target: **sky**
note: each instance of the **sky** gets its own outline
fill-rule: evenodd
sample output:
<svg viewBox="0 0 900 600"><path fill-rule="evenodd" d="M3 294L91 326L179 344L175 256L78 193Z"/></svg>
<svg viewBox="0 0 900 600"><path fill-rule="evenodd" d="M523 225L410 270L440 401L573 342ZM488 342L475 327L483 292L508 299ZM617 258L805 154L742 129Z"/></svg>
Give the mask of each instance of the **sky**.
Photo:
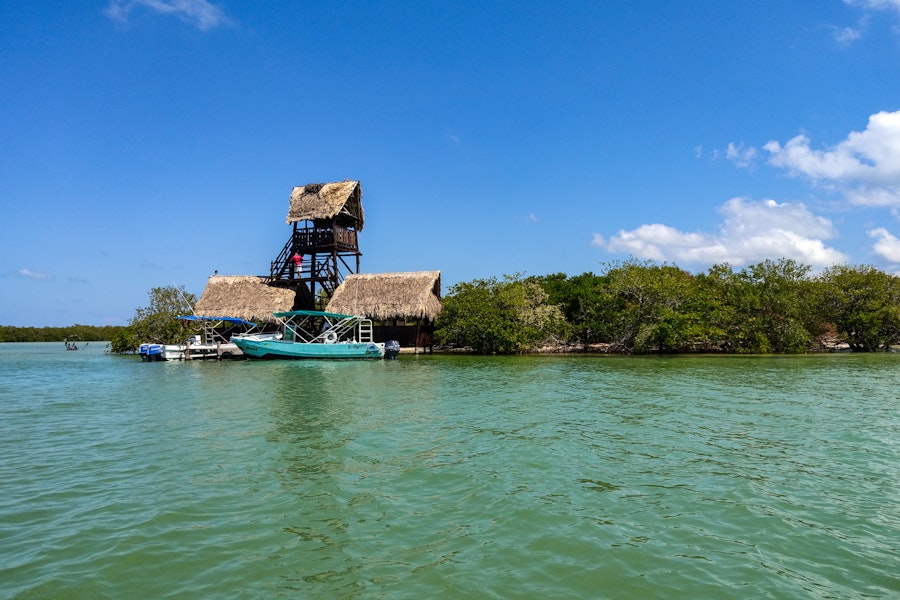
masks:
<svg viewBox="0 0 900 600"><path fill-rule="evenodd" d="M445 295L455 283L514 274L531 275L599 273L618 260L663 261L697 273L724 262L738 269L768 259L791 258L820 271L838 263L863 264L900 273L900 0L596 1L527 2L363 0L344 3L269 0L263 3L232 0L4 0L0 13L0 326L126 325L154 287L176 285L200 296L210 275L265 275L291 233L285 222L293 186L350 179L361 181L366 225L360 233L361 273L440 270Z"/></svg>

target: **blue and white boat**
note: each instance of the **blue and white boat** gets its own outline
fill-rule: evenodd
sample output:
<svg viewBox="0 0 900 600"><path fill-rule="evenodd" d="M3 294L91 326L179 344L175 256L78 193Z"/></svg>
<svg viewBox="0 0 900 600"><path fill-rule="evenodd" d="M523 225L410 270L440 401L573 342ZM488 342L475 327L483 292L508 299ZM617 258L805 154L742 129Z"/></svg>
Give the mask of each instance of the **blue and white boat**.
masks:
<svg viewBox="0 0 900 600"><path fill-rule="evenodd" d="M241 334L232 336L231 340L245 355L256 358L285 359L379 359L385 357L385 343L373 342L372 321L364 317L319 311L299 310L273 313L280 325L278 334L274 337L256 334Z"/></svg>
<svg viewBox="0 0 900 600"><path fill-rule="evenodd" d="M176 344L143 343L139 347L138 352L143 361L163 361L230 358L241 355L241 350L228 338L235 333L248 333L256 330L257 324L243 319L224 316L192 316L175 316L178 320L200 326L202 330L201 334L190 335L185 342Z"/></svg>

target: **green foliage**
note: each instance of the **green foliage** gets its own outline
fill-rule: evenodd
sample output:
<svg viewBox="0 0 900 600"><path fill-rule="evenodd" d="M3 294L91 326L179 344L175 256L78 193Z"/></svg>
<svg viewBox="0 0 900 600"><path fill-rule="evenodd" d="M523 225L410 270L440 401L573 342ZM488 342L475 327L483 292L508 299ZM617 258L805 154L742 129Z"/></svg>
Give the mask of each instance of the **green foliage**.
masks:
<svg viewBox="0 0 900 600"><path fill-rule="evenodd" d="M603 292L608 283L608 277L586 273L569 278L565 274L559 273L554 275L528 278L533 282L538 283L547 292L549 304L559 306L571 330L570 334L574 340L589 344L606 340L609 327L609 308L603 301Z"/></svg>
<svg viewBox="0 0 900 600"><path fill-rule="evenodd" d="M695 292L690 302L691 311L699 317L693 340L695 348L708 351L718 350L729 351L749 351L753 334L748 335L742 326L741 307L742 278L726 263L712 266L707 273L697 274L695 281Z"/></svg>
<svg viewBox="0 0 900 600"><path fill-rule="evenodd" d="M753 315L756 334L775 353L793 353L807 351L817 333L818 326L813 311L812 282L807 278L811 268L788 258L777 261L768 260L748 268L743 273L744 286L749 303L742 317L746 319Z"/></svg>
<svg viewBox="0 0 900 600"><path fill-rule="evenodd" d="M605 264L602 276L587 273L567 279L560 275L533 279L545 287L552 301L561 305L575 340L587 344L603 342L612 344L616 350L628 352L667 351L683 351L691 349L698 332L699 317L694 311L695 277L675 266L631 259L626 261Z"/></svg>
<svg viewBox="0 0 900 600"><path fill-rule="evenodd" d="M704 339L696 342L729 351L744 353L792 353L808 351L816 336L824 330L822 321L814 309L814 283L807 277L811 268L789 259L776 261L767 260L736 272L728 265L715 265L705 274L697 275L696 311L702 318Z"/></svg>
<svg viewBox="0 0 900 600"><path fill-rule="evenodd" d="M137 336L135 330L130 327L124 327L111 338L110 351L117 354L136 352L139 346L142 342Z"/></svg>
<svg viewBox="0 0 900 600"><path fill-rule="evenodd" d="M147 307L138 308L128 326L111 339L111 351L117 353L134 352L140 344L145 342L169 344L182 342L189 336L183 325L175 317L192 313L193 307L197 300L195 296L186 292L183 287L165 286L153 288L149 293L150 302Z"/></svg>
<svg viewBox="0 0 900 600"><path fill-rule="evenodd" d="M630 260L609 264L606 272L607 284L601 295L607 306L614 308L614 314L609 316L612 327L607 333L609 341L626 349L638 352L646 352L653 346L659 351L678 349L687 342L683 333L691 319L681 310L689 297L693 286L693 277L675 266Z"/></svg>
<svg viewBox="0 0 900 600"><path fill-rule="evenodd" d="M568 324L571 341L610 344L614 351L639 353L701 351L749 353L803 353L816 346L818 338L829 331L837 331L855 351L872 351L900 343L900 278L869 267L836 266L817 277L810 277L810 267L789 259L767 260L737 271L727 264L714 265L706 272L693 275L671 265L631 259L606 265L601 276L590 273L569 277L560 273L526 280L544 288L549 306L559 306ZM466 298L450 298L450 303L462 302L455 310L465 312ZM451 331L452 312L443 321L444 330Z"/></svg>
<svg viewBox="0 0 900 600"><path fill-rule="evenodd" d="M566 322L561 312L557 307L547 303L547 294L539 284L533 281L523 281L519 275L507 276L502 281L492 278L457 284L452 287L443 302L443 309L436 325L435 336L439 343L471 348L475 352L483 354L503 354L527 352L536 349L548 338L556 336L565 336Z"/></svg>
<svg viewBox="0 0 900 600"><path fill-rule="evenodd" d="M838 332L846 336L847 342L854 351L866 352L889 348L891 344L900 343L900 279L869 266L852 266L844 264L832 267L820 276L821 290L819 302L823 316L833 323Z"/></svg>

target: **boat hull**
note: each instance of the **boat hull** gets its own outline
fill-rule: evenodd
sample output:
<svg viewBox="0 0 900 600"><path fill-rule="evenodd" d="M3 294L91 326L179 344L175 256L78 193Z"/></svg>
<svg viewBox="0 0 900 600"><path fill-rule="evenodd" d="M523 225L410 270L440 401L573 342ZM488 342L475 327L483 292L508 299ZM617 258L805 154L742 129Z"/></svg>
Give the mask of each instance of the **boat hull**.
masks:
<svg viewBox="0 0 900 600"><path fill-rule="evenodd" d="M185 344L178 344L176 345L168 344L164 346L164 356L165 360L179 360L183 359L186 346Z"/></svg>
<svg viewBox="0 0 900 600"><path fill-rule="evenodd" d="M272 339L263 339L241 338L236 336L231 339L245 355L256 358L278 359L382 359L385 351L383 343L369 342L308 343Z"/></svg>

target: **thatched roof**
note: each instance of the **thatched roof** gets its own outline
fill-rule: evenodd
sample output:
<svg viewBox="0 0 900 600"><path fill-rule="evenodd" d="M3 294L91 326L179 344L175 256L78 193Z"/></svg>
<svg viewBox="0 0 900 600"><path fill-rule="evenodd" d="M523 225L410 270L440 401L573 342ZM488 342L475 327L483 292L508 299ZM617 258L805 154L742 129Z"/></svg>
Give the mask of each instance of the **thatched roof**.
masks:
<svg viewBox="0 0 900 600"><path fill-rule="evenodd" d="M364 315L370 318L380 320L399 318L411 319L418 318L434 321L442 309L441 296L440 271L411 272L370 274L350 274L336 290L327 307L327 311L349 314Z"/></svg>
<svg viewBox="0 0 900 600"><path fill-rule="evenodd" d="M346 227L352 227L359 231L363 230L364 218L361 201L362 192L359 181L346 181L337 183L309 184L302 186L294 187L291 193L289 211L287 217L287 224L307 220L314 221L335 219L342 225Z"/></svg>
<svg viewBox="0 0 900 600"><path fill-rule="evenodd" d="M235 317L257 322L271 322L276 321L272 313L278 311L288 311L294 308L296 294L295 290L267 285L264 278L256 276L223 276L217 275L209 277L207 285L195 307L195 313L200 314Z"/></svg>

